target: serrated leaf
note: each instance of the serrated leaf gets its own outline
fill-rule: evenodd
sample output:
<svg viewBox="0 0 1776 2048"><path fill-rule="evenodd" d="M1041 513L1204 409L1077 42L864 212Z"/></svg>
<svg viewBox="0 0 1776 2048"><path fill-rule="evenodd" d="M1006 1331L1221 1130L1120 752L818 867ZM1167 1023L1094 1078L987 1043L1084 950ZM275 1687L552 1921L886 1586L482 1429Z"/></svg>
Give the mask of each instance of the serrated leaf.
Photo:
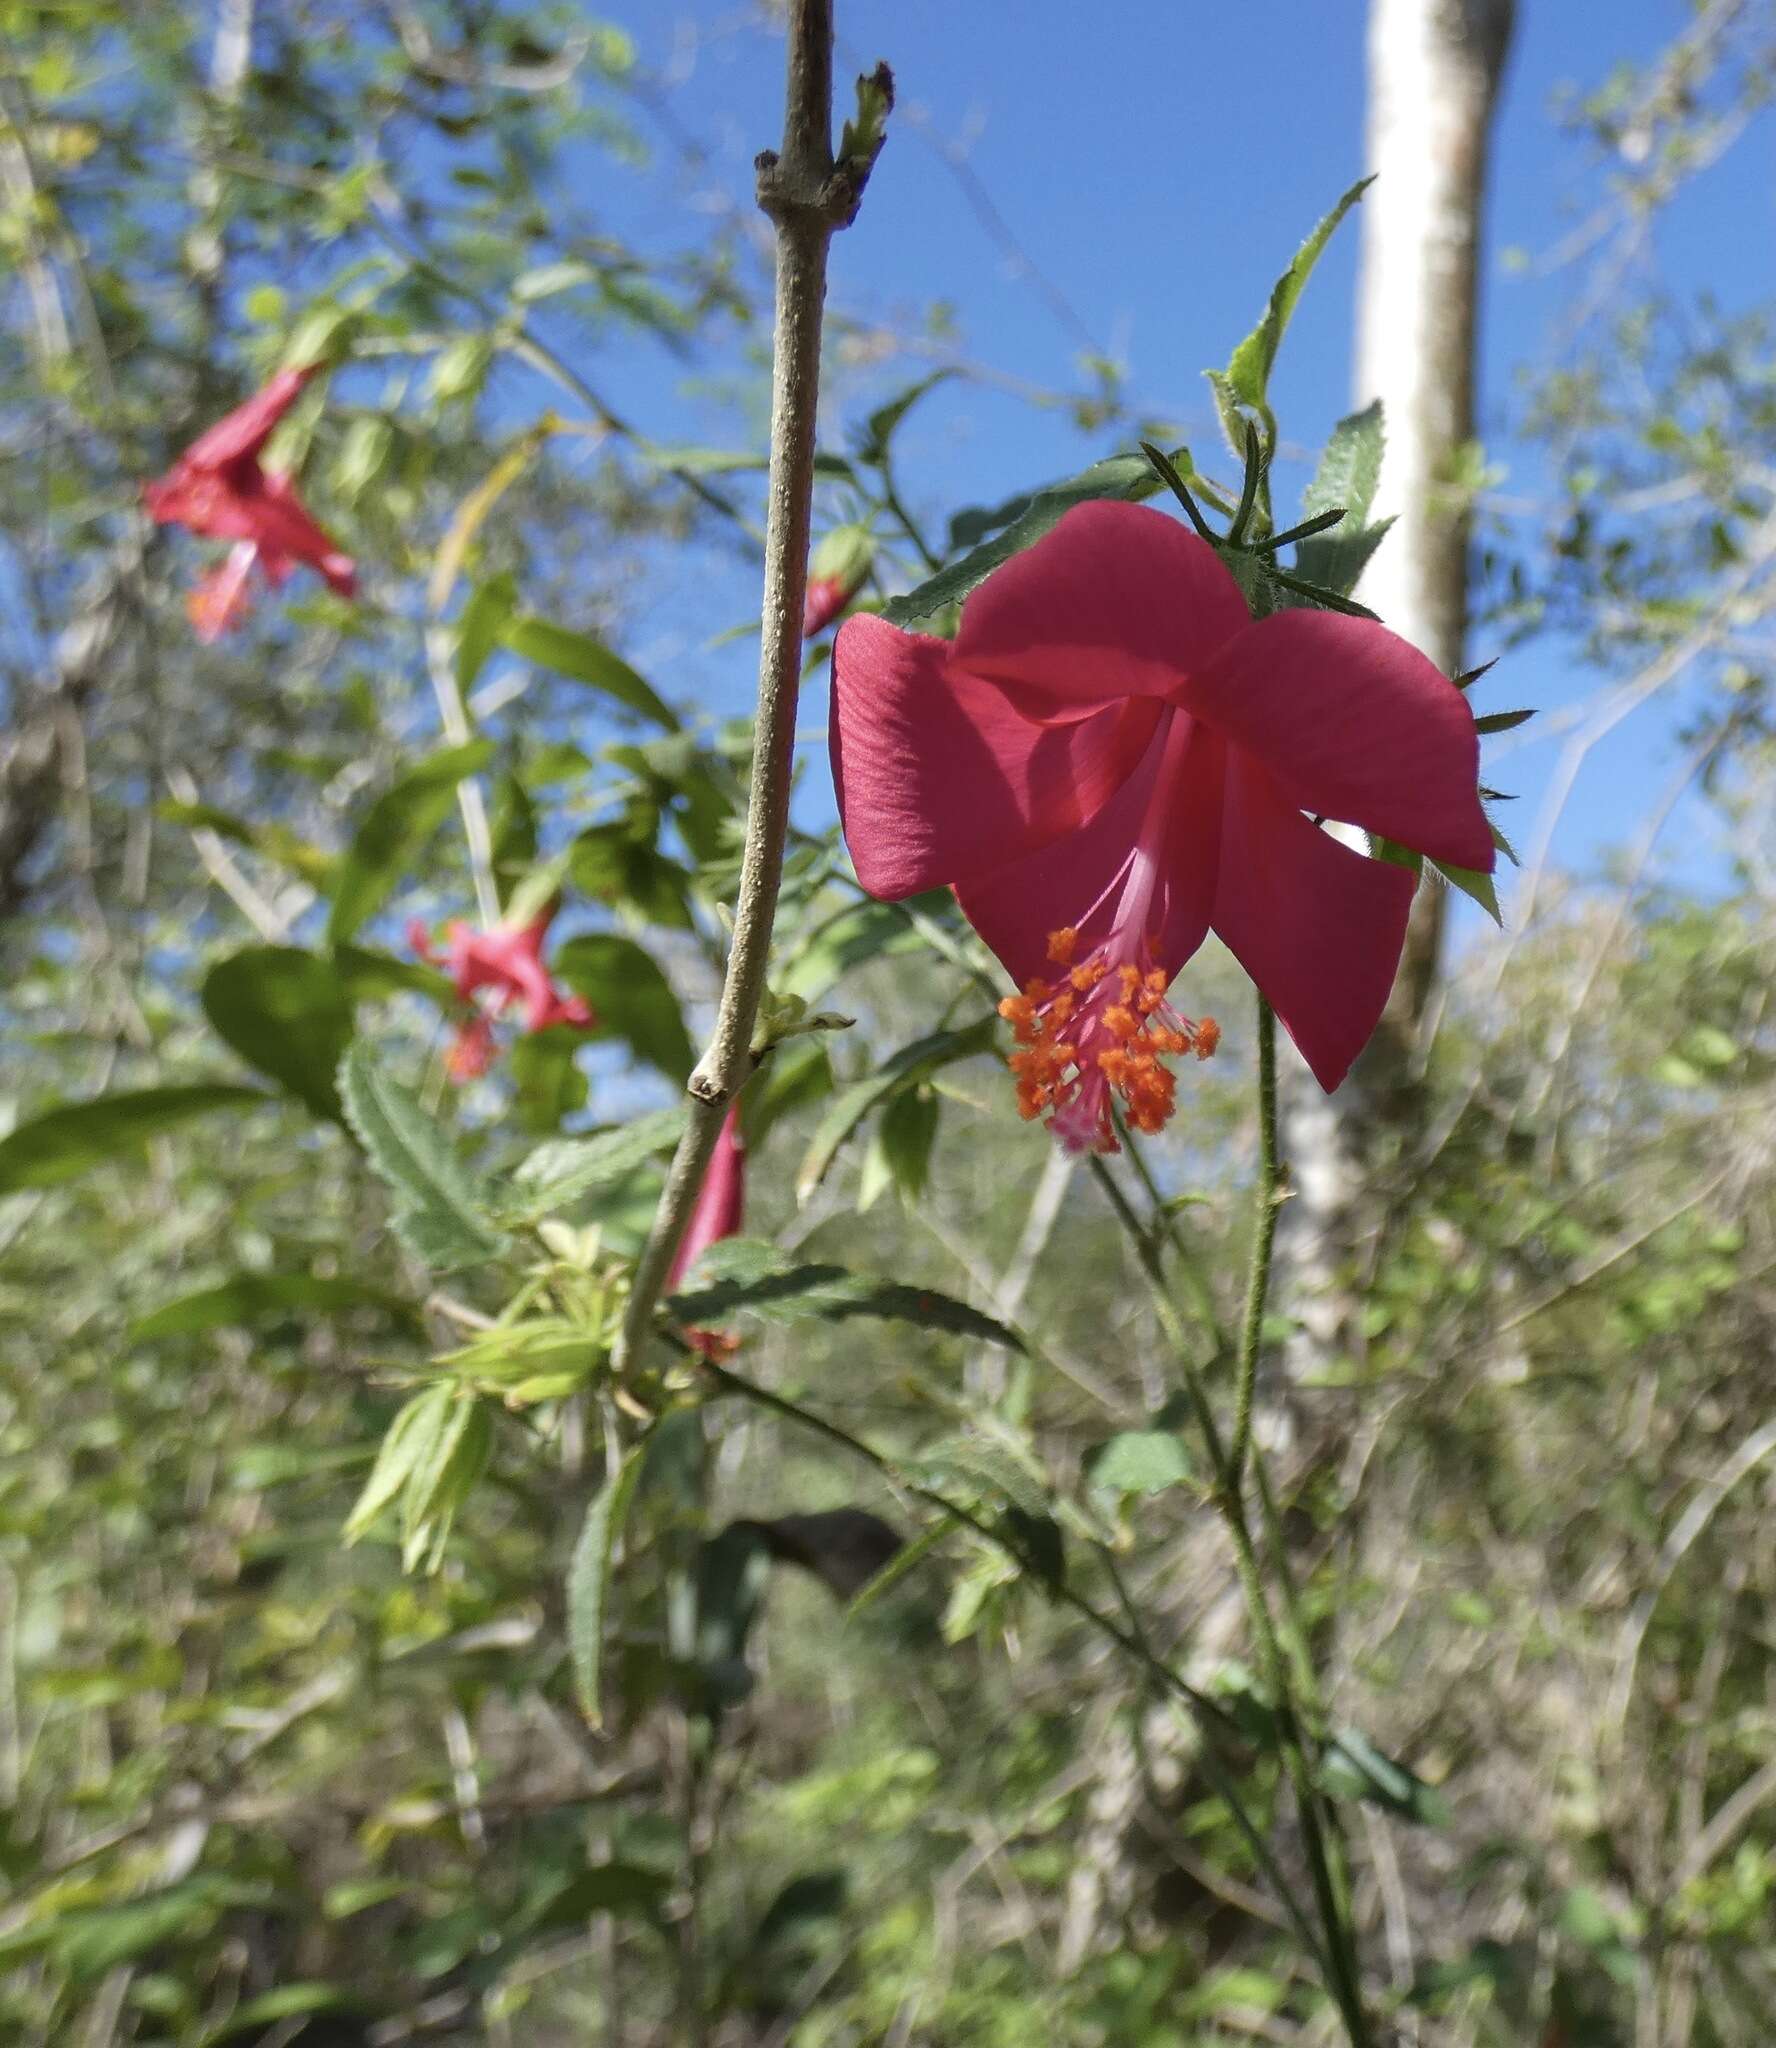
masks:
<svg viewBox="0 0 1776 2048"><path fill-rule="evenodd" d="M989 1015L964 1028L931 1034L904 1047L867 1078L839 1092L819 1124L798 1172L796 1186L798 1201L806 1201L830 1167L838 1151L865 1116L898 1090L921 1082L947 1065L990 1049L994 1041L996 1017Z"/></svg>
<svg viewBox="0 0 1776 2048"><path fill-rule="evenodd" d="M1366 177L1347 190L1299 248L1291 262L1274 285L1263 314L1254 330L1236 347L1224 372L1228 390L1237 401L1268 415L1268 384L1283 338L1303 290L1333 232L1373 180ZM1239 441L1234 441L1235 452L1242 452Z"/></svg>
<svg viewBox="0 0 1776 2048"><path fill-rule="evenodd" d="M770 1323L791 1323L809 1319L836 1322L860 1315L895 1320L982 1339L1022 1351L1022 1341L1004 1325L946 1294L825 1264L798 1264L771 1244L734 1237L709 1247L696 1268L703 1285L670 1298L664 1306L674 1321L691 1328L720 1327L737 1313L748 1313Z"/></svg>
<svg viewBox="0 0 1776 2048"><path fill-rule="evenodd" d="M1535 709L1518 709L1493 713L1478 717L1475 721L1476 732L1486 734L1510 730L1525 723L1537 715Z"/></svg>
<svg viewBox="0 0 1776 2048"><path fill-rule="evenodd" d="M604 1621L612 1561L645 1463L646 1440L630 1449L590 1504L572 1555L566 1583L567 1628L576 1693L584 1717L594 1729L602 1724L601 1674Z"/></svg>
<svg viewBox="0 0 1776 2048"><path fill-rule="evenodd" d="M138 1153L148 1138L218 1109L261 1107L273 1099L259 1090L232 1084L215 1083L172 1086L122 1093L53 1108L21 1123L0 1144L0 1196L60 1184L100 1164Z"/></svg>
<svg viewBox="0 0 1776 2048"><path fill-rule="evenodd" d="M343 1538L349 1545L367 1531L400 1494L414 1470L446 1428L456 1395L448 1382L440 1382L411 1397L396 1414L384 1436L368 1478L343 1527Z"/></svg>
<svg viewBox="0 0 1776 2048"><path fill-rule="evenodd" d="M893 625L905 627L961 600L998 567L1045 536L1073 506L1095 500L1138 501L1153 496L1161 484L1143 455L1109 457L1074 477L1033 494L1027 506L998 533L957 562L949 565L910 593L889 600L881 615Z"/></svg>
<svg viewBox="0 0 1776 2048"><path fill-rule="evenodd" d="M257 945L242 950L212 966L203 983L200 1000L209 1023L243 1060L288 1090L318 1115L336 1121L341 1113L335 1078L338 1064L354 1033L353 1009L335 964L301 949Z"/></svg>
<svg viewBox="0 0 1776 2048"><path fill-rule="evenodd" d="M1350 528L1364 529L1379 481L1385 443L1382 401L1378 400L1339 421L1325 445L1314 478L1302 496L1303 514L1309 518L1341 507Z"/></svg>
<svg viewBox="0 0 1776 2048"><path fill-rule="evenodd" d="M350 1278L294 1273L243 1273L214 1286L182 1295L137 1320L128 1332L132 1341L142 1342L306 1314L324 1314L369 1307L402 1317L411 1314L405 1303Z"/></svg>
<svg viewBox="0 0 1776 2048"><path fill-rule="evenodd" d="M1356 530L1349 526L1297 542L1292 570L1301 582L1327 589L1342 597L1349 597L1378 548L1395 523L1392 517Z"/></svg>
<svg viewBox="0 0 1776 2048"><path fill-rule="evenodd" d="M415 866L426 845L454 804L459 783L487 766L496 749L491 739L475 739L437 752L416 764L377 797L363 816L339 867L327 930L328 942L337 945L351 938Z"/></svg>
<svg viewBox="0 0 1776 2048"><path fill-rule="evenodd" d="M591 1004L597 1021L585 1035L595 1038L621 1037L636 1055L681 1084L689 1075L696 1059L677 998L654 959L633 941L610 932L576 936L557 949L553 966L556 976Z"/></svg>
<svg viewBox="0 0 1776 2048"><path fill-rule="evenodd" d="M340 1089L347 1122L364 1147L374 1169L402 1198L392 1221L420 1260L441 1270L477 1262L500 1253L507 1241L492 1220L495 1201L487 1183L460 1160L448 1135L411 1092L379 1069L370 1048L360 1043L349 1051L340 1067Z"/></svg>
<svg viewBox="0 0 1776 2048"><path fill-rule="evenodd" d="M499 629L499 642L521 657L592 687L627 709L672 731L679 729L679 719L638 672L592 636L529 614L503 620Z"/></svg>
<svg viewBox="0 0 1776 2048"><path fill-rule="evenodd" d="M515 1221L530 1221L558 1210L595 1189L617 1183L677 1143L685 1122L685 1108L677 1106L639 1117L628 1124L587 1137L551 1140L530 1153L514 1171L512 1188L504 1203L504 1212Z"/></svg>

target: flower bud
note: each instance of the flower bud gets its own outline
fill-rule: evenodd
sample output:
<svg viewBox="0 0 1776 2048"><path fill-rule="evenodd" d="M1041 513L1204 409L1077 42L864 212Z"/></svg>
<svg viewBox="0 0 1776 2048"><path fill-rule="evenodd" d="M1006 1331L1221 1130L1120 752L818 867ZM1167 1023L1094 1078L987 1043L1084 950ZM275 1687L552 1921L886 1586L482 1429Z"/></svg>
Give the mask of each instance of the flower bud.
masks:
<svg viewBox="0 0 1776 2048"><path fill-rule="evenodd" d="M868 528L853 524L831 529L814 548L810 558L803 619L803 638L813 638L831 624L847 607L870 573L876 545Z"/></svg>

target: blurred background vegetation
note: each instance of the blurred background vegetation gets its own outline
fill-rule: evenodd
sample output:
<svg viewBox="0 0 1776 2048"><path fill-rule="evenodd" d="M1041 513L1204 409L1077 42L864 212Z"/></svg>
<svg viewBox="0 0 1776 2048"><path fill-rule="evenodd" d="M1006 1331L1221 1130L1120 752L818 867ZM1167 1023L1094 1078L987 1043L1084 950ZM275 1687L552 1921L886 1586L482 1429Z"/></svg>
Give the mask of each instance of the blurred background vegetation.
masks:
<svg viewBox="0 0 1776 2048"><path fill-rule="evenodd" d="M540 1335L484 1342L518 1286L602 1315L602 1259L638 1244L658 1189L658 1141L563 1199L555 1235L464 1273L427 1272L341 1120L333 1070L358 1031L501 1187L536 1144L669 1105L717 982L749 762L743 721L650 715L625 678L637 589L681 548L755 559L769 271L751 218L712 210L682 245L629 246L599 218L582 166L646 179L698 149L620 28L519 0L0 3L1 1015L0 1568L0 2037L23 2044L715 2044L715 2048L1324 2042L1335 2036L1193 1724L1056 1591L1124 1612L1234 1718L1237 1794L1294 1854L1238 1603L1149 1290L1173 1291L1213 1378L1237 1310L1253 1146L1238 976L1216 954L1192 1006L1242 1023L1166 1139L1100 1177L1017 1123L987 1029L986 960L947 903L861 904L818 793L793 853L772 987L858 1022L787 1042L749 1093L749 1238L918 1289L911 1320L747 1318L712 1399L663 1372L602 1606L602 1718L575 1682L564 1587L586 1511L637 1419ZM1524 389L1557 491L1529 515L1495 507L1482 466L1447 480L1477 517L1481 650L1576 631L1612 718L1679 677L1691 694L1670 796L1705 789L1731 849L1718 887L1689 893L1655 879L1658 814L1629 822L1615 874L1581 885L1539 853L1505 885L1509 931L1454 952L1340 1279L1356 1314L1271 1416L1277 1508L1331 1701L1368 1965L1394 2039L1431 2048L1762 2048L1776 2026L1776 1453L1769 674L1776 428L1768 325L1682 300L1613 256L1688 181L1767 128L1776 18L1763 4L1681 13L1657 63L1599 72L1567 117L1597 144L1601 261L1575 265L1573 345ZM197 648L182 611L194 550L144 523L139 486L305 338L345 364L296 423L307 492L361 561L358 606L297 583L233 642ZM471 1089L444 1086L449 991L402 943L403 920L466 914L473 892L449 804L469 766L486 795L502 892L554 859L561 974L605 1019L591 1050L563 1029L525 1040ZM834 307L821 524L868 521L885 592L994 526L962 505L945 541L902 522L892 440L948 327L913 314L898 348ZM605 402L599 363L640 335L732 401L728 450L689 449ZM473 1391L473 1433L341 1535L402 1402L439 1384ZM1156 430L1094 361L1069 393L1084 462ZM465 689L480 746L439 771L438 663ZM997 1540L932 1508L923 1485L969 1507ZM447 535L462 571L427 595ZM135 1111L45 1122L106 1097Z"/></svg>

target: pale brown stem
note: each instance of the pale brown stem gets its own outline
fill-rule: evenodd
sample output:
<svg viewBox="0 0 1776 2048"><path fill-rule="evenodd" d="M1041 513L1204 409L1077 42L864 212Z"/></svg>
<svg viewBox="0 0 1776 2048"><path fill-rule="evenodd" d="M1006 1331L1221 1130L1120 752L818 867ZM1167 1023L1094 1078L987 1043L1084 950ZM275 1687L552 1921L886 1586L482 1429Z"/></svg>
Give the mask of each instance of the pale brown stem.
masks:
<svg viewBox="0 0 1776 2048"><path fill-rule="evenodd" d="M793 739L798 695L827 253L831 235L854 216L875 150L835 162L831 141L832 0L790 0L787 28L788 63L783 147L758 158L758 203L776 228L776 288L772 410L759 688L749 812L731 945L714 1034L689 1080L690 1112L635 1279L612 1365L620 1376L643 1343L711 1155L727 1104L753 1070L752 1040L765 980L788 827ZM885 69L879 69L873 84L891 94Z"/></svg>

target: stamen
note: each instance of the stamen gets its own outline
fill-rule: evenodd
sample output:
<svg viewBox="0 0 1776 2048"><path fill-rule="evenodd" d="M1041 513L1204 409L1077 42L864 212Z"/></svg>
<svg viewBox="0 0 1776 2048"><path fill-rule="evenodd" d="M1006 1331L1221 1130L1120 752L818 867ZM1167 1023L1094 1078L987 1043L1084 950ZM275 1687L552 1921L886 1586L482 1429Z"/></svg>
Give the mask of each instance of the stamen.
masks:
<svg viewBox="0 0 1776 2048"><path fill-rule="evenodd" d="M1048 959L1069 971L1051 983L1033 977L1019 994L1001 999L998 1012L1011 1024L1018 1049L1009 1056L1020 1115L1029 1120L1047 1113L1050 1130L1070 1149L1112 1152L1118 1149L1111 1119L1111 1095L1121 1100L1130 1127L1147 1134L1161 1130L1175 1109L1176 1077L1163 1061L1190 1052L1207 1059L1216 1048L1221 1034L1213 1019L1191 1020L1170 1009L1164 969L1151 965L1151 943L1140 944L1140 960L1115 960L1116 933L1075 966L1080 934L1070 925L1049 935Z"/></svg>

